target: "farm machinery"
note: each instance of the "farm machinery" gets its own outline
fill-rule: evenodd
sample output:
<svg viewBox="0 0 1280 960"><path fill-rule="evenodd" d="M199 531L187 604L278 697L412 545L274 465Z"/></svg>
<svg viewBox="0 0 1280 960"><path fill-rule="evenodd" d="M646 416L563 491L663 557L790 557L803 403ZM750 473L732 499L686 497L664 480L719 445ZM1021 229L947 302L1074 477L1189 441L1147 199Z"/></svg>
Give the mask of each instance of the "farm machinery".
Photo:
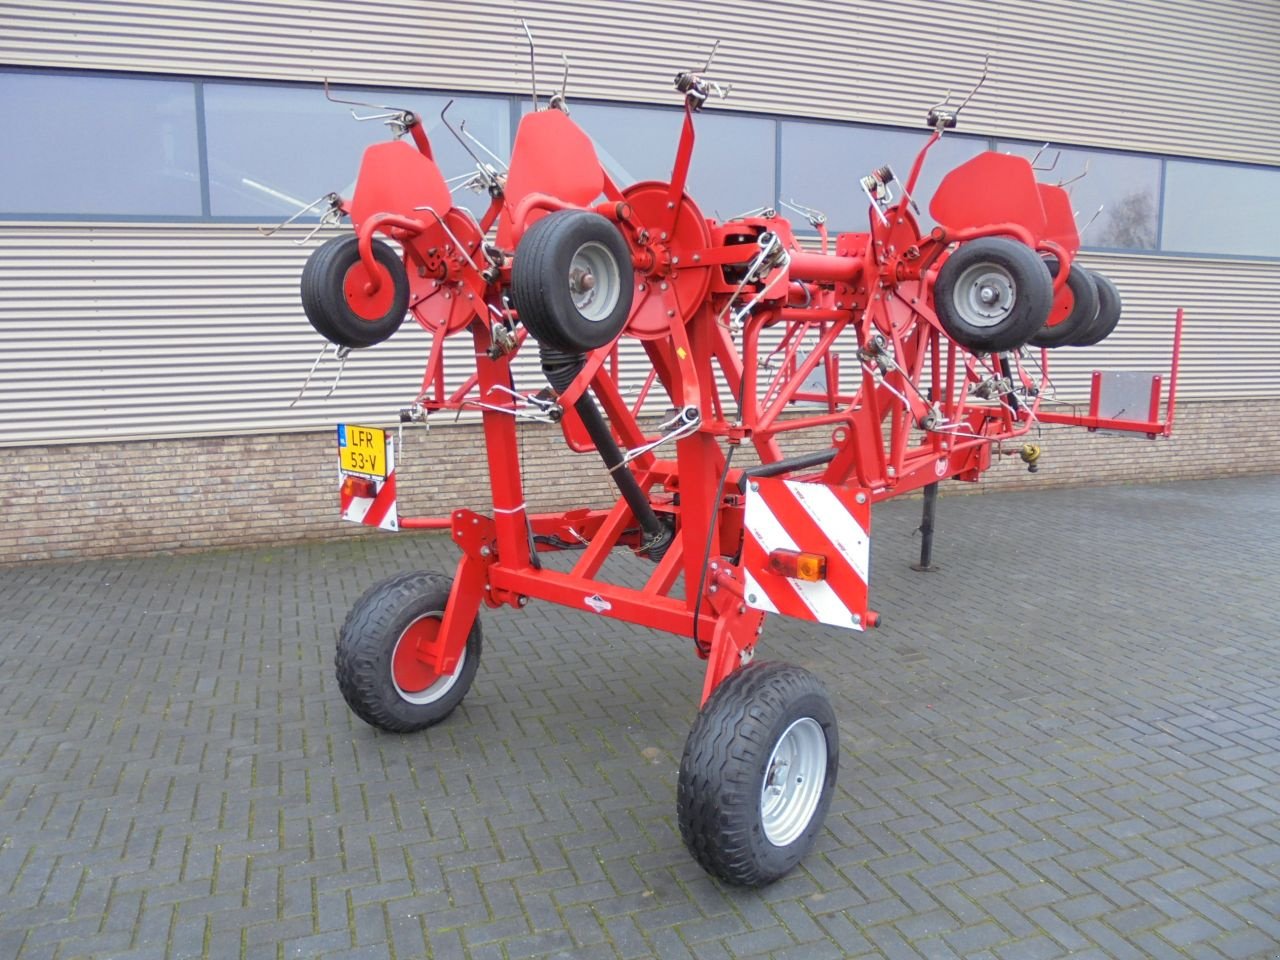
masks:
<svg viewBox="0 0 1280 960"><path fill-rule="evenodd" d="M807 209L804 238L773 208L722 221L707 218L686 191L698 113L721 89L703 70L677 74L685 114L668 180L620 184L609 175L560 95L522 116L506 170L479 157L473 182L488 198L478 218L455 203L419 116L393 110L396 137L366 150L351 199L330 195L330 216L348 216L355 230L324 242L305 263L300 289L307 318L343 354L384 341L410 316L432 335L421 390L400 416L408 424L445 411L477 411L483 425L491 511L456 510L445 518L397 517L393 435L375 428L339 427L343 515L378 526L447 529L462 555L452 575L412 571L374 585L355 604L340 631L335 662L340 689L355 714L384 731L411 732L439 723L467 696L481 657L480 609L543 601L688 637L705 666L700 709L679 764L678 828L693 857L709 872L731 883L756 887L784 875L808 852L823 824L836 780L839 750L836 715L817 677L795 665L754 660L768 613L860 631L880 622L868 599L871 506L948 480L975 481L1011 446L1034 469L1038 448L1026 440L1039 423L1056 422L1169 435L1175 382L1161 421L1158 385L1146 420L1044 410L1050 350L1102 341L1120 320L1120 298L1111 282L1077 262L1080 241L1068 193L1041 182L1026 158L983 152L945 175L928 208L937 225L923 230L914 192L930 150L969 102L936 104L928 113L929 136L904 179L885 166L842 188L861 188L868 200L867 229L830 236L822 214ZM618 491L612 507L530 511L517 447L522 420L558 424L569 448L606 473ZM445 377L445 344L466 341L475 369L460 384ZM643 581L614 582L605 562L618 549L644 561ZM623 390L622 344L649 369L639 392ZM518 383L512 359L535 350L541 375ZM643 412L656 400L665 413L659 426Z"/></svg>

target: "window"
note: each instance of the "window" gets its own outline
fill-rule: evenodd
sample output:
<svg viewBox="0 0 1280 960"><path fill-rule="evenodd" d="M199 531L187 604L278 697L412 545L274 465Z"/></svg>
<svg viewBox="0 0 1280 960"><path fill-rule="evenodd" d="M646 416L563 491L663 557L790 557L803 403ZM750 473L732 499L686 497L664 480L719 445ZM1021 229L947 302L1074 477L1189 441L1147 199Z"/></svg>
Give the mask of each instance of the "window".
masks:
<svg viewBox="0 0 1280 960"><path fill-rule="evenodd" d="M215 216L287 216L332 190L350 199L364 148L392 136L386 126L379 120L359 122L350 113L368 116L387 111L331 103L318 86L309 88L207 83L204 90L209 163L211 213ZM334 96L410 109L419 114L445 178L474 170L474 163L441 121L440 113L449 98L382 91L334 90ZM455 129L465 121L466 131L503 157L510 151L509 102L506 98L458 97L447 115ZM459 190L455 200L478 215L486 209L490 198Z"/></svg>
<svg viewBox="0 0 1280 960"><path fill-rule="evenodd" d="M888 163L902 183L906 182L917 153L928 139L928 132L890 131L855 127L849 125L798 121L782 122L781 199L823 210L833 230L858 231L867 230L869 203L858 184L859 178ZM947 134L928 153L914 197L920 209L921 228L930 229L935 223L928 214L928 202L942 177L954 167L987 148L987 141Z"/></svg>
<svg viewBox="0 0 1280 960"><path fill-rule="evenodd" d="M1084 177L1066 185L1071 198L1078 226L1082 229L1081 242L1084 247L1135 250L1147 250L1156 248L1159 201L1160 162L1157 158L1020 143L999 142L999 150L1032 159L1039 153L1037 178L1042 181L1055 183L1070 180L1084 173Z"/></svg>
<svg viewBox="0 0 1280 960"><path fill-rule="evenodd" d="M686 190L705 216L723 220L754 209L774 205L775 123L772 119L734 116L708 110L695 116L695 143ZM621 188L641 180L670 180L684 118L683 110L580 104L570 104L572 118L592 137L601 163Z"/></svg>
<svg viewBox="0 0 1280 960"><path fill-rule="evenodd" d="M1161 240L1162 248L1172 251L1280 257L1280 233L1275 226L1280 217L1280 169L1266 169L1202 162L1169 160L1166 165L1164 221Z"/></svg>
<svg viewBox="0 0 1280 960"><path fill-rule="evenodd" d="M109 215L200 216L202 212L194 85L188 82L42 74L0 73L0 125L12 133L0 155L0 212L9 215Z"/></svg>

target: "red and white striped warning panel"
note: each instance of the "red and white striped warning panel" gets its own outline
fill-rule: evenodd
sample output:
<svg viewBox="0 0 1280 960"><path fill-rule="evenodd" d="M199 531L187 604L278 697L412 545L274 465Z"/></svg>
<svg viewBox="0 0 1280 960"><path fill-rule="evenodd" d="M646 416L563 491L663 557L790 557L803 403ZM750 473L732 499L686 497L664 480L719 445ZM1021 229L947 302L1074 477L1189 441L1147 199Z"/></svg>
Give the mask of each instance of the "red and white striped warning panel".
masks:
<svg viewBox="0 0 1280 960"><path fill-rule="evenodd" d="M394 452L394 439L383 429L340 423L337 428L337 435L340 464L339 481L341 516L345 520L393 531L398 530Z"/></svg>
<svg viewBox="0 0 1280 960"><path fill-rule="evenodd" d="M752 478L746 498L743 567L747 604L753 608L861 631L866 623L869 579L870 505L865 489L792 481L779 478Z"/></svg>

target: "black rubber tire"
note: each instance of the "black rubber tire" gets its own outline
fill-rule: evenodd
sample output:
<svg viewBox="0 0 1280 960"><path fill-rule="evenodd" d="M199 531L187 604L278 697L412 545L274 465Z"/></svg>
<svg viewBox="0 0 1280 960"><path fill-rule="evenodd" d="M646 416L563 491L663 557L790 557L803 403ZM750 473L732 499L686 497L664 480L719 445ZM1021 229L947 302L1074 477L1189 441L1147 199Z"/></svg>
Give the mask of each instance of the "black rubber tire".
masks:
<svg viewBox="0 0 1280 960"><path fill-rule="evenodd" d="M979 352L998 352L1016 349L1024 344L1044 326L1052 304L1052 279L1044 262L1033 249L1018 241L1003 237L984 237L965 243L950 255L939 271L934 288L935 309L944 328L953 339L968 349ZM1012 296L1003 316L982 324L975 323L965 316L957 300L978 284L966 277L985 268L1010 280ZM959 289L962 281L966 289Z"/></svg>
<svg viewBox="0 0 1280 960"><path fill-rule="evenodd" d="M839 748L836 718L824 689L814 675L797 666L779 662L750 663L724 680L701 709L687 740L679 772L677 802L680 831L689 852L706 871L731 884L756 887L773 882L791 870L812 848L829 808L838 768ZM775 845L766 834L762 810L762 793L775 747L792 724L806 717L818 723L826 748L824 779L817 803L799 835L783 846Z"/></svg>
<svg viewBox="0 0 1280 960"><path fill-rule="evenodd" d="M553 211L531 225L519 241L512 266L511 298L521 321L538 343L573 355L609 344L622 332L630 313L635 290L635 275L627 242L615 225L599 214L583 210ZM586 314L575 303L571 277L572 265L579 254L594 258L607 272L602 303L589 305ZM588 291L580 291L580 297L591 296Z"/></svg>
<svg viewBox="0 0 1280 960"><path fill-rule="evenodd" d="M1054 326L1045 325L1028 341L1032 346L1050 348L1072 344L1085 332L1097 316L1099 308L1099 294L1092 274L1077 263L1072 263L1066 282L1074 301L1068 316ZM1046 262L1051 276L1057 278L1059 263L1056 258L1048 258Z"/></svg>
<svg viewBox="0 0 1280 960"><path fill-rule="evenodd" d="M1120 319L1122 308L1122 302L1119 292L1112 281L1100 273L1094 271L1093 276L1099 297L1099 309L1093 323L1088 326L1074 342L1075 346L1090 346L1101 342L1114 332Z"/></svg>
<svg viewBox="0 0 1280 960"><path fill-rule="evenodd" d="M301 279L301 296L304 312L314 328L330 342L350 348L368 347L386 340L398 330L407 313L409 297L409 281L403 262L390 245L376 238L371 242L374 259L387 270L393 285L392 299L384 315L372 320L361 317L351 307L346 298L344 285L348 271L359 262L358 239L354 234L329 239L314 251L305 264Z"/></svg>
<svg viewBox="0 0 1280 960"><path fill-rule="evenodd" d="M346 618L339 635L335 659L336 673L340 691L353 712L370 725L389 732L406 733L425 729L445 719L464 699L476 675L482 653L482 635L478 617L473 625L453 683L431 702L419 703L406 699L396 685L392 671L392 657L397 643L409 625L425 616L443 617L452 584L451 578L425 570L397 575L371 586L358 600Z"/></svg>

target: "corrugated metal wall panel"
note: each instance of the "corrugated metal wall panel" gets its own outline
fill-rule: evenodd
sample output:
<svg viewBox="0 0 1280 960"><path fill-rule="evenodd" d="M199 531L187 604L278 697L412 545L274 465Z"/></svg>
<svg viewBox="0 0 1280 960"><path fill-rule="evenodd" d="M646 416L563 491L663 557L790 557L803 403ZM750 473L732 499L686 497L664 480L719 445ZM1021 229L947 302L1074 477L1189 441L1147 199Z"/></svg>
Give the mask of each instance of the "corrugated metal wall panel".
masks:
<svg viewBox="0 0 1280 960"><path fill-rule="evenodd" d="M249 226L184 225L180 226L31 224L0 226L0 416L6 424L4 444L311 429L345 419L384 421L415 397L430 339L410 321L390 343L351 356L333 399L323 399L337 365L327 360L299 405L289 408L322 343L301 315L297 283L308 248L298 247L283 238L263 239ZM450 380L460 382L472 369L470 343L459 338ZM529 351L527 377L536 377L536 355Z"/></svg>
<svg viewBox="0 0 1280 960"><path fill-rule="evenodd" d="M991 79L964 119L967 132L1268 163L1280 158L1280 129L1271 121L1280 93L1280 7L1273 2L1116 0L959 0L947 4L912 2L872 6L851 2L757 4L740 0L694 5L673 0L604 4L579 0L481 0L463 5L392 0L284 2L93 0L0 1L0 63L316 81L325 76L344 82L461 90L519 92L527 88L527 52L517 19L527 16L540 43L543 91L559 82L561 50L571 56L570 96L673 104L673 72L700 63L712 39L724 41L713 73L735 84L728 106L736 109L917 126L927 106L950 86L961 92L975 80L985 54L992 55Z"/></svg>
<svg viewBox="0 0 1280 960"><path fill-rule="evenodd" d="M323 367L304 401L289 408L321 344L300 311L297 283L308 248L278 237L264 240L249 225L0 224L0 422L6 424L1 445L322 429L342 419L384 422L415 395L430 339L410 321L391 341L351 357L335 397L323 400L334 364ZM1126 301L1125 319L1115 337L1096 348L1054 351L1051 368L1061 396L1083 400L1093 368L1167 370L1173 311L1181 304L1188 312L1181 394L1186 399L1280 397L1280 328L1273 306L1280 301L1280 264L1092 255L1088 262L1114 279ZM518 387L536 390L543 382L532 349L518 361ZM635 343L630 343L626 391L637 391L647 368ZM470 340L460 336L451 375L457 380L471 371Z"/></svg>

